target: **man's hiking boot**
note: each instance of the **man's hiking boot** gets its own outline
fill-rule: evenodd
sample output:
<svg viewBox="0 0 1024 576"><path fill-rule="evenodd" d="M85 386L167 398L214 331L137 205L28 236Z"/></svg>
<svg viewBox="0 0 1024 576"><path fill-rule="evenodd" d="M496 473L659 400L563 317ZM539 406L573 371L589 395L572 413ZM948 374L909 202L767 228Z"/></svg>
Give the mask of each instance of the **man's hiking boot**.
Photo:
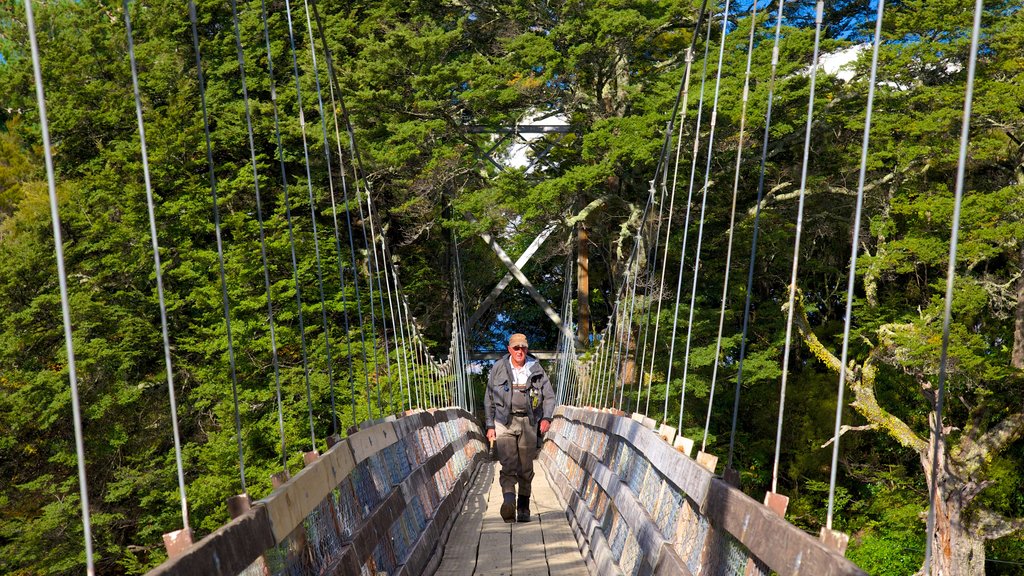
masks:
<svg viewBox="0 0 1024 576"><path fill-rule="evenodd" d="M528 522L531 520L529 506L529 497L519 496L517 506L517 522Z"/></svg>
<svg viewBox="0 0 1024 576"><path fill-rule="evenodd" d="M516 505L514 493L504 493L504 499L500 509L500 514L502 518L506 523L510 523L515 520L516 512Z"/></svg>

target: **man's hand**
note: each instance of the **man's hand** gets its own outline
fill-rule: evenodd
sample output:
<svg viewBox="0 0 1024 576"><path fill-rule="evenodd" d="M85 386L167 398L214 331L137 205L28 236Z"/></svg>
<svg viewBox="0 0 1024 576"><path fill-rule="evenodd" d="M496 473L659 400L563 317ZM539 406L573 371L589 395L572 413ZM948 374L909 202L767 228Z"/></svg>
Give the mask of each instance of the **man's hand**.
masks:
<svg viewBox="0 0 1024 576"><path fill-rule="evenodd" d="M550 421L548 420L541 420L540 425L540 432L542 435L547 433L550 427Z"/></svg>
<svg viewBox="0 0 1024 576"><path fill-rule="evenodd" d="M488 429L486 433L486 436L489 442L493 442L496 438L496 434L494 429Z"/></svg>

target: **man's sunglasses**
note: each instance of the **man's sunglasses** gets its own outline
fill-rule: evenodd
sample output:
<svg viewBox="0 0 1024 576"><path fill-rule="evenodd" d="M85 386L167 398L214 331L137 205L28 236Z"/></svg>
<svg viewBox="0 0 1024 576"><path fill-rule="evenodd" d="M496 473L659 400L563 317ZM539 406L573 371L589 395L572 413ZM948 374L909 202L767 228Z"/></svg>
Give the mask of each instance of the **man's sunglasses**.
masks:
<svg viewBox="0 0 1024 576"><path fill-rule="evenodd" d="M519 345L521 346L513 346L512 349L515 350L524 350L522 351L528 350L528 347L527 346L523 346Z"/></svg>

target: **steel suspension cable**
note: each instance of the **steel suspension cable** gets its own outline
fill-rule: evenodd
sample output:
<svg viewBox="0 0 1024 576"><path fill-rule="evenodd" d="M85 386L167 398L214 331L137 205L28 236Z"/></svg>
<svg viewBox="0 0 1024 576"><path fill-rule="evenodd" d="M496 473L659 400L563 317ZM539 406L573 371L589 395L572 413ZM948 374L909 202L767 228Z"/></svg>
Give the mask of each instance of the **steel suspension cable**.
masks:
<svg viewBox="0 0 1024 576"><path fill-rule="evenodd" d="M307 175L318 277L318 285L320 290L322 318L329 383L332 421L332 433L337 433L338 429L333 360L331 352L325 292L324 290L317 229L315 203L313 198L312 185L306 142L306 126L303 116L302 123L303 139L307 162ZM329 194L331 199L333 220L337 254L340 263L341 259L336 216L334 212L334 189L333 176L330 168L332 164L324 103L320 79L320 73L316 54L315 43L308 2L304 1L304 6L311 59L313 68L319 115L321 127Z"/></svg>
<svg viewBox="0 0 1024 576"><path fill-rule="evenodd" d="M639 258L642 235L653 201L653 194L648 194L648 200L640 217L630 254L626 260L625 277L619 287L617 300L621 304L620 311L620 318L614 342L615 348L612 364L614 370L611 381L613 394L615 391L614 385L618 384L619 393L612 395L609 399L611 404L620 409L625 385L621 378L625 360L624 356L628 353L628 347L631 340L633 304L635 300L635 290L639 275ZM628 301L628 313L625 301Z"/></svg>
<svg viewBox="0 0 1024 576"><path fill-rule="evenodd" d="M779 0L776 22L766 109L765 124L760 161L755 213L747 279L739 356L730 437L729 450L726 469L732 469L741 387L746 349L753 284L753 275L755 266L761 207L761 202L763 195L767 156L779 56L779 46L783 13L784 0Z"/></svg>
<svg viewBox="0 0 1024 576"><path fill-rule="evenodd" d="M246 493L244 457L238 395L238 388L236 364L233 346L233 335L231 325L230 301L227 289L218 195L214 161L212 151L209 120L206 99L206 87L199 44L197 19L194 1L190 0L188 4L203 120L208 169L212 200L220 285L228 348L230 374L234 404L235 429L239 459L239 467L242 493ZM183 487L183 473L179 469L180 479ZM186 521L185 528L189 529Z"/></svg>
<svg viewBox="0 0 1024 576"><path fill-rule="evenodd" d="M664 280L668 259L674 209L674 205L679 163L683 133L682 127L687 115L693 58L693 53L706 12L707 1L703 0L697 22L694 27L690 44L685 52L685 70L671 118L674 119L681 100L680 119L678 123L677 138L675 150L672 182L665 239L665 246L662 258L662 266L659 278L658 300L653 341L651 348L651 358L648 379L649 383L646 403L645 414L649 414L649 408L653 378L654 363L659 335L660 319L664 289ZM663 196L667 186L667 159L670 149L671 136L669 132L663 145L663 152L659 161L663 163L661 174L661 185ZM669 380L666 380L666 394L662 422L667 422L667 408ZM657 169L653 181L657 181L659 173Z"/></svg>
<svg viewBox="0 0 1024 576"><path fill-rule="evenodd" d="M360 350L362 362L368 415L372 420L372 411L370 402L371 394L369 375L369 364L366 352L366 339L358 270L346 175L338 117L338 102L335 98L336 89L340 99L340 91L333 64L332 54L326 40L323 24L314 1L312 7L327 66L329 91L340 175L346 214L346 227L349 245L357 313L361 346ZM356 422L354 381L352 385L353 405L353 421ZM349 363L351 371L351 337L346 324L349 346ZM350 133L351 138L350 149L354 154L354 135ZM336 209L333 204L334 199L332 194L332 208L336 219ZM343 267L339 258L339 271ZM374 365L376 374L376 357L374 357ZM371 334L375 334L371 326ZM340 272L343 281L344 274ZM348 317L346 308L346 322Z"/></svg>
<svg viewBox="0 0 1024 576"><path fill-rule="evenodd" d="M171 410L176 462L184 530L190 530L182 460L180 434L178 429L177 414L170 346L170 342L158 239L155 212L155 205L150 174L140 91L129 7L129 0L123 0L122 4L124 17L135 104L148 215L157 291L160 312L164 359ZM244 467L242 457L240 452L240 467L242 471L242 486L244 492ZM237 421L238 401L236 392L235 399L236 423Z"/></svg>
<svg viewBox="0 0 1024 576"><path fill-rule="evenodd" d="M938 497L938 468L939 446L944 440L944 429L942 423L945 389L947 377L952 302L955 278L961 207L963 197L975 79L980 38L982 12L984 8L983 0L976 0L974 10L962 122L951 231L950 246L944 303L942 344L939 367L938 384L933 433L931 483L929 494L929 509L927 522L925 574L930 573L935 534L936 514L936 501Z"/></svg>
<svg viewBox="0 0 1024 576"><path fill-rule="evenodd" d="M569 340L575 340L566 336L563 331L559 331L559 336L556 348L556 358L558 370L556 396L556 403L561 404L564 400L566 373L568 362L568 349L570 345ZM563 286L561 316L567 329L571 327L571 301L570 297L572 284L572 251L568 252L564 267L567 277Z"/></svg>
<svg viewBox="0 0 1024 576"><path fill-rule="evenodd" d="M646 309L643 322L644 326L643 345L638 354L640 361L637 382L637 394L634 412L639 412L641 399L643 396L644 368L646 360L649 341L650 326L653 304L653 300L649 288L645 290L646 300ZM647 277L651 279L656 267L656 262L661 236L661 230L664 219L662 212L666 195L666 187L660 187L661 194L658 202L657 227L654 234L654 243L647 260ZM651 180L649 184L650 195L654 195L656 191L655 180Z"/></svg>
<svg viewBox="0 0 1024 576"><path fill-rule="evenodd" d="M755 33L757 26L757 1L751 3L750 25L741 109L738 145L734 173L734 178L730 216L730 221L727 234L728 240L718 327L708 405L701 450L705 452L708 437L714 397L720 361L726 307L731 269L731 264L735 230L735 220L743 152L746 139L746 125L750 82Z"/></svg>
<svg viewBox="0 0 1024 576"><path fill-rule="evenodd" d="M651 213L654 203L654 189L649 189L647 196L647 203L640 218L640 223L637 228L637 236L633 244L634 275L630 295L630 311L626 326L626 347L621 362L620 373L624 372L629 361L630 347L633 343L633 314L636 310L637 290L637 285L640 281L640 255L644 255L644 269L646 273L643 278L650 278L650 267L651 253L649 249L641 250L644 237L643 232L647 227L647 220ZM624 377L620 390L620 398L618 398L618 409L622 410L626 399L626 381ZM636 373L636 360L638 355L634 351L633 358L633 369L630 373ZM638 380L642 378L638 374Z"/></svg>
<svg viewBox="0 0 1024 576"><path fill-rule="evenodd" d="M467 370L469 365L468 348L466 336L467 327L466 322L467 318L465 310L465 306L466 294L464 282L464 270L461 261L461 255L456 244L456 262L459 273L457 279L457 286L459 290L459 300L457 310L459 314L459 332L460 338L459 343L460 359L459 372L461 379L458 395L461 400L461 404L465 408L466 398L470 389L470 382Z"/></svg>
<svg viewBox="0 0 1024 576"><path fill-rule="evenodd" d="M67 277L63 247L64 246L55 181L55 176L44 88L41 69L41 61L31 0L24 0L24 6L32 60L34 85L39 114L40 128L47 180L49 204L59 287L72 407L72 421L75 440L77 468L85 550L87 576L94 576L95 572L89 504L87 474L85 466L86 462L79 395L76 361L74 349Z"/></svg>
<svg viewBox="0 0 1024 576"><path fill-rule="evenodd" d="M834 497L838 459L839 440L845 385L849 338L852 320L852 306L863 204L872 118L885 2L878 0L874 42L863 133L858 181L858 190L854 217L847 290L840 372L836 405L835 429L833 441L833 451L831 464L829 494L826 523L826 528L832 530L834 507Z"/></svg>
<svg viewBox="0 0 1024 576"><path fill-rule="evenodd" d="M300 278L299 273L287 181L287 175L283 155L283 148L279 150L282 175L282 183L292 263L297 306L303 369L306 389L306 396L311 439L311 450L316 452L316 441L311 393L311 383L306 340ZM300 83L300 78L297 62L297 52L290 6L290 0L285 0L285 9L296 90L296 102L302 135L307 181L309 191L313 225L313 233L318 273L322 294L322 277L319 258L319 252L315 220L315 209L312 194L312 180L310 170Z"/></svg>
<svg viewBox="0 0 1024 576"><path fill-rule="evenodd" d="M669 202L669 220L666 226L665 241L665 252L662 257L662 272L658 276L657 301L657 311L654 315L654 337L650 347L650 369L647 376L647 398L644 410L645 415L650 413L650 396L654 378L654 359L657 349L658 328L662 319L662 301L665 296L665 273L669 258L669 242L672 238L672 221L676 203L676 179L679 174L679 156L683 141L683 124L686 120L686 116L689 103L690 77L693 67L693 51L700 36L699 32L708 8L708 0L703 0L700 4L700 8L690 41L690 45L686 47L686 66L676 94L676 98L665 139L662 146L663 150L658 159L659 166L655 169L651 184L656 181L659 173L662 178L661 186L663 202L668 188L668 157L672 147L672 128L674 124L679 126L675 149L676 151L672 179L672 191ZM667 420L669 407L668 401L670 381L666 380L666 396L665 411L662 417L663 422ZM643 378L643 367L647 354L647 344L645 335L644 340L644 351L640 363L641 381ZM679 122L675 123L676 112L680 115ZM657 237L660 238L660 221L659 219ZM655 253L658 248L655 241Z"/></svg>
<svg viewBox="0 0 1024 576"><path fill-rule="evenodd" d="M685 206L686 215L683 227L683 235L677 279L676 294L673 317L673 324L670 342L670 349L666 379L666 387L663 412L663 421L667 421L668 402L671 391L671 379L674 362L674 355L678 325L680 297L682 290L682 281L685 268L685 260L690 222L694 182L694 178L700 143L700 130L702 122L704 97L705 91L711 27L710 22L706 34L700 93L694 138L687 199ZM682 421L685 396L685 390L682 389L677 429L682 434Z"/></svg>
<svg viewBox="0 0 1024 576"><path fill-rule="evenodd" d="M375 219L372 210L372 197L367 192L367 213L371 231L371 239L374 245L373 257L374 261L374 271L377 281L378 294L380 302L383 333L385 340L385 354L387 371L389 378L389 407L394 405L394 380L396 376L391 373L390 348L388 342L387 320L390 318L395 341L396 361L400 365L396 368L398 381L401 386L401 370L400 363L397 359L399 346L397 335L398 331L395 323L393 309L391 305L391 292L389 279L386 270L381 267L381 262L385 258L377 259L377 249L378 237L376 231ZM383 253L384 237L380 236L380 249ZM387 311L385 311L385 291L387 295ZM384 288L381 287L381 275L384 279Z"/></svg>
<svg viewBox="0 0 1024 576"><path fill-rule="evenodd" d="M276 338L275 320L266 243L266 237L259 183L258 166L251 115L251 108L247 88L244 60L244 53L241 42L240 31L236 0L230 0L237 55L239 66L250 154L250 161L253 172L254 187L260 238L261 255L264 277L264 283L267 302L269 334L271 342L272 362L274 373L279 432L281 443L281 454L283 470L288 471L286 441L283 420L283 403L281 389L280 368ZM264 36L267 52L271 98L274 122L279 148L280 144L275 84L269 39L268 20L265 4L265 0L261 0L261 21L263 22Z"/></svg>
<svg viewBox="0 0 1024 576"><path fill-rule="evenodd" d="M823 0L818 0L816 7L814 49L810 75L809 94L803 153L793 256L789 289L787 319L780 390L780 395L772 475L772 492L777 492L778 476L782 438L783 423L792 339L792 329L794 316L799 260L804 214L805 198L814 110L817 76L819 59L820 37L823 18L824 4Z"/></svg>
<svg viewBox="0 0 1024 576"><path fill-rule="evenodd" d="M626 368L632 338L633 328L632 324L636 298L636 287L639 281L640 271L639 260L641 252L640 248L642 241L644 229L654 201L654 194L651 190L646 205L638 226L631 257L627 261L627 273L632 268L632 281L626 284L630 284L629 309L625 326L626 332L624 346L620 348L619 360L616 365L616 372L621 378L619 389L618 407L621 411L625 395L625 379L621 376Z"/></svg>
<svg viewBox="0 0 1024 576"><path fill-rule="evenodd" d="M609 395L607 392L609 384L612 379L612 359L613 349L617 342L620 325L619 316L621 315L620 306L621 303L617 298L608 325L608 332L606 336L604 355L601 365L601 370L600 392L598 407L607 407L606 401Z"/></svg>
<svg viewBox="0 0 1024 576"><path fill-rule="evenodd" d="M397 369L400 394L403 386L403 375L407 383L407 371L404 365L405 360L404 356L405 342L400 313L396 312L398 308L394 303L397 292L397 284L392 289L390 266L388 259L388 251L382 222L381 226L380 241L381 262L385 288L387 295L388 310L394 334ZM372 209L372 204L368 202L368 209L370 213L371 227L375 218ZM390 388L393 395L393 381ZM392 397L391 404L395 402Z"/></svg>
<svg viewBox="0 0 1024 576"><path fill-rule="evenodd" d="M359 215L360 223L364 244L368 252L372 252L372 257L367 254L367 283L369 291L369 299L371 315L371 326L376 330L376 318L373 282L374 277L377 273L376 268L376 242L371 243L366 234L366 217L363 211L357 176L356 181L355 200ZM376 389L378 410L383 415L384 411L381 396L381 388L377 350L374 346L373 356L377 381ZM385 361L385 371L390 382L390 365L387 359L388 351L390 347L387 336L386 323L383 317L383 300L381 296L382 334L384 339ZM367 184L364 180L364 189L369 199L369 189L365 187ZM379 281L377 290L380 294Z"/></svg>
<svg viewBox="0 0 1024 576"><path fill-rule="evenodd" d="M391 279L395 288L394 293L395 304L394 309L397 320L399 331L399 339L402 351L400 356L405 382L405 391L411 390L412 382L412 375L409 369L410 360L409 355L409 343L406 337L406 322L403 318L402 301L402 294L396 269L392 261L390 264L387 260L387 252L385 247L385 263L388 275ZM411 409L411 402L408 407Z"/></svg>
<svg viewBox="0 0 1024 576"><path fill-rule="evenodd" d="M362 171L359 166L361 162L356 148L354 130L348 116L337 82L329 50L324 39L324 46L332 88L332 99L336 90L337 101L335 105L340 106L349 139L349 148L353 161L353 169L355 173L355 199L358 209L363 240L363 244L368 252L373 250L375 260L376 252L375 244L371 245L366 234L365 225L365 217L359 197L359 175ZM371 334L373 334L373 357L374 373L378 376L377 395L377 403L378 411L383 412L379 381L379 367L376 349L376 319L372 273L370 269L370 260L368 255L367 260L367 284L369 292ZM347 183L344 177L344 169L342 169L342 182L349 232L349 238L352 257L353 269L356 270L354 243ZM367 405L370 419L374 418L370 401L371 392L369 378L367 374ZM315 3L313 6L321 38L325 38ZM359 306L361 331L363 326L363 319L360 300ZM386 351L390 348L385 328L384 333ZM364 367L367 363L366 360L364 339L363 349ZM336 135L337 133L337 112L335 111ZM358 284L356 285L357 301L359 297ZM386 366L389 375L391 370ZM340 137L337 139L340 147ZM369 188L366 194L369 198Z"/></svg>
<svg viewBox="0 0 1024 576"><path fill-rule="evenodd" d="M698 18L694 26L692 37L685 56L687 70L680 82L680 87L677 91L662 147L662 151L659 155L659 162L655 169L653 180L657 180L660 174L664 183L666 164L668 156L668 151L671 147L672 134L675 124L674 119L682 108L681 120L678 125L681 131L681 122L686 118L687 94L689 83L689 70L692 63L692 54L699 36L698 32L701 28L707 12L708 0L702 0L698 13Z"/></svg>
<svg viewBox="0 0 1024 576"><path fill-rule="evenodd" d="M413 409L412 391L414 385L417 389L422 386L421 377L421 373L423 365L423 360L420 353L420 343L418 339L418 335L415 331L415 318L412 317L405 294L400 291L401 305L405 318L411 349L409 352L412 356L410 361L412 366L410 384L407 388L407 399L410 409ZM396 278L396 284L398 281L397 274L397 270L393 270Z"/></svg>
<svg viewBox="0 0 1024 576"><path fill-rule="evenodd" d="M668 260L673 221L675 208L674 207L680 155L682 144L683 130L679 129L675 150L675 159L673 167L673 174L665 236L665 242L661 269L659 277L658 299L650 358L650 365L648 373L648 389L644 414L649 414L653 383L654 366L660 329L662 302L664 298L664 281ZM687 109L689 82L689 77L692 65L692 53L688 52L687 57L686 79L682 112L683 116L680 121L680 127L684 121ZM667 421L667 389L666 391L666 400L662 419L663 423ZM663 194L667 187L664 178L661 184ZM644 355L646 359L646 350Z"/></svg>
<svg viewBox="0 0 1024 576"><path fill-rule="evenodd" d="M698 234L693 267L693 277L684 357L682 391L680 401L680 431L682 422L683 404L687 384L692 332L700 267L706 207L714 147L722 69L727 32L727 26L730 13L730 0L726 0L724 10L722 22L722 36L720 42L712 111L710 120L706 162L698 229ZM709 397L709 405L713 397Z"/></svg>

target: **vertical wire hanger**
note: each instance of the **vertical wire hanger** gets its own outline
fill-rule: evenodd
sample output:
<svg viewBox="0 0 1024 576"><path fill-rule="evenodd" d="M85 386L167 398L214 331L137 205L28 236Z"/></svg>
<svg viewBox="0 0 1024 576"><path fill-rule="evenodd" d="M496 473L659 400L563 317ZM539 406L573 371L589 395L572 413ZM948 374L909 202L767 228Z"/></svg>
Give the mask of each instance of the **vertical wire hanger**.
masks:
<svg viewBox="0 0 1024 576"><path fill-rule="evenodd" d="M278 413L278 424L281 448L282 469L287 472L287 446L283 420L283 405L281 389L280 368L276 336L275 319L267 253L265 228L260 191L258 167L245 70L244 53L241 41L236 0L230 0L237 55L239 66L250 154L250 162L252 169L260 239L260 248L267 305L268 322L275 384L276 401ZM276 89L269 41L268 22L265 6L261 0L261 17L267 49L270 88L275 130L278 135L278 144L280 147L276 98Z"/></svg>
<svg viewBox="0 0 1024 576"><path fill-rule="evenodd" d="M849 262L847 294L844 322L843 340L836 407L835 425L826 524L827 529L832 530L834 511L834 497L838 463L839 438L844 398L849 337L852 323L852 309L864 193L873 109L885 2L878 0L874 42L863 133L856 204L852 231L851 254Z"/></svg>
<svg viewBox="0 0 1024 576"><path fill-rule="evenodd" d="M730 15L730 0L726 0L722 20L722 27L715 83L713 103L710 122L704 180L702 188L702 197L698 228L698 234L693 263L693 278L690 303L688 313L687 332L684 356L682 389L680 407L680 422L682 418L683 401L687 384L692 332L696 302L697 288L701 262L701 256L706 207L714 147L721 82L721 77L728 22ZM714 397L709 396L709 405ZM714 361L717 365L717 356Z"/></svg>
<svg viewBox="0 0 1024 576"><path fill-rule="evenodd" d="M42 67L31 0L25 0L24 5L32 58L34 82L37 104L39 111L40 127L47 178L49 204L60 295L69 381L71 391L72 419L75 439L77 467L83 526L87 576L95 576L86 466L86 462L78 387L66 269L63 249L64 245L56 189L47 110L41 68Z"/></svg>
<svg viewBox="0 0 1024 576"><path fill-rule="evenodd" d="M297 260L290 201L287 183L287 175L283 158L283 149L280 149L281 159L282 180L286 218L288 223L289 240L293 271L303 368L306 391L307 407L311 441L311 450L316 452L316 440L311 393L310 371L308 357L302 301L301 285ZM314 215L313 221L314 243L318 247L315 219L315 209L313 209L312 184L309 164L308 147L306 141L305 121L302 103L300 80L297 62L297 53L290 7L290 0L285 0L286 16L296 90L296 102L298 109L299 122L302 129L302 135L307 181L310 192L310 202ZM319 251L317 247L317 260L319 273Z"/></svg>
<svg viewBox="0 0 1024 576"><path fill-rule="evenodd" d="M944 397L947 374L952 302L956 272L956 265L962 198L963 198L974 88L980 39L981 21L984 8L983 0L976 0L973 17L970 50L966 83L954 201L954 209L952 218L950 244L944 303L943 331L933 432L931 484L929 495L929 508L927 521L925 575L930 573L935 538L936 508L938 485L938 471L939 445L944 442L944 431L942 423Z"/></svg>
<svg viewBox="0 0 1024 576"><path fill-rule="evenodd" d="M245 467L239 404L237 374L232 331L230 301L227 288L218 194L210 134L210 128L206 97L206 86L199 43L197 18L194 0L189 0L188 4L200 97L203 120L205 143L214 219L223 315L224 315L229 357L229 366L234 406L235 429L239 459L242 493L246 493Z"/></svg>
<svg viewBox="0 0 1024 576"><path fill-rule="evenodd" d="M747 340L753 284L753 276L756 259L760 219L769 141L779 56L779 47L784 6L785 0L778 0L774 40L772 52L771 69L768 87L767 104L760 162L753 230L751 244L742 324L740 348L734 397L728 456L726 466L727 470L732 469L739 407Z"/></svg>
<svg viewBox="0 0 1024 576"><path fill-rule="evenodd" d="M309 48L314 76L324 153L329 195L331 201L336 253L339 263L341 262L340 245L334 198L335 198L333 176L331 170L331 155L319 69L308 1L304 5L309 43ZM333 363L330 341L330 333L320 256L316 219L316 212L312 189L312 181L309 177L308 152L307 150L307 172L311 214L318 275L318 285L320 290L322 322L324 331L325 350L330 393L332 428L332 434L338 434L338 424ZM305 122L302 121L303 135L305 147Z"/></svg>
<svg viewBox="0 0 1024 576"><path fill-rule="evenodd" d="M782 440L783 422L787 388L792 339L792 333L797 285L800 249L803 225L807 178L808 171L816 89L816 83L819 61L820 39L824 8L824 0L818 0L816 6L815 29L813 59L809 74L810 78L809 93L801 171L801 176L789 291L786 329L780 390L780 396L772 474L771 492L777 493L778 475Z"/></svg>
<svg viewBox="0 0 1024 576"><path fill-rule="evenodd" d="M671 150L671 129L675 124L677 135L675 149L669 207L661 271L659 275L658 301L648 376L649 384L644 414L649 414L649 407L653 382L654 361L656 356L664 289L664 280L668 259L674 213L674 206L680 156L683 140L683 132L682 128L687 117L694 49L700 36L699 32L707 11L707 0L703 0L698 15L692 34L691 41L685 53L685 71L677 95L665 140L661 157L660 185L663 195L668 185L667 181L668 167L668 156ZM666 394L662 418L663 423L667 422L668 393L670 385L666 379ZM678 111L680 118L678 123L673 122L681 101L681 107ZM658 181L659 172L657 169L653 181Z"/></svg>
<svg viewBox="0 0 1024 576"><path fill-rule="evenodd" d="M165 364L172 415L172 423L184 530L190 531L187 502L185 491L180 438L177 420L177 409L175 397L168 325L156 224L155 207L150 175L140 92L128 0L123 0L123 8L137 119L140 141L140 148L148 210L151 244L153 250L157 292L160 311ZM240 465L242 472L242 485L244 491L244 465L240 459Z"/></svg>
<svg viewBox="0 0 1024 576"><path fill-rule="evenodd" d="M751 3L750 25L741 109L738 144L735 164L730 221L727 233L728 240L718 327L715 353L713 359L712 377L709 393L709 399L702 442L701 451L706 451L707 442L719 367L726 309L727 305L732 256L735 233L735 221L741 165L746 137L746 125L750 82L755 33L757 26L757 1Z"/></svg>
<svg viewBox="0 0 1024 576"><path fill-rule="evenodd" d="M366 352L366 338L355 248L347 181L338 116L339 101L334 97L337 90L340 100L340 91L333 63L332 53L327 43L323 25L316 3L312 2L312 8L325 58L329 82L328 83L337 152L339 172L346 215L346 228L349 246L353 280L352 284L355 292L356 307L361 345L360 349L363 369L367 408L370 418L370 397L369 364ZM352 370L351 337L348 324L346 324L350 375ZM354 380L350 384L352 399L352 408L353 426L356 422ZM343 267L339 256L339 272L344 290L344 278ZM350 150L355 151L354 140L350 144ZM336 209L333 205L334 199L332 195L332 207L336 219ZM348 322L347 308L344 316Z"/></svg>
<svg viewBox="0 0 1024 576"><path fill-rule="evenodd" d="M682 282L685 266L685 260L690 220L695 168L699 150L700 136L700 131L703 115L703 107L706 79L711 27L709 22L705 37L701 84L693 147L691 167L687 200L684 206L686 215L683 227L683 240L681 246L672 326L669 355L666 378L666 390L663 411L663 421L667 421L668 405L672 384L671 378L672 374L678 324L680 297L682 290ZM685 395L680 393L680 408L677 426L677 431L682 432L682 419Z"/></svg>

